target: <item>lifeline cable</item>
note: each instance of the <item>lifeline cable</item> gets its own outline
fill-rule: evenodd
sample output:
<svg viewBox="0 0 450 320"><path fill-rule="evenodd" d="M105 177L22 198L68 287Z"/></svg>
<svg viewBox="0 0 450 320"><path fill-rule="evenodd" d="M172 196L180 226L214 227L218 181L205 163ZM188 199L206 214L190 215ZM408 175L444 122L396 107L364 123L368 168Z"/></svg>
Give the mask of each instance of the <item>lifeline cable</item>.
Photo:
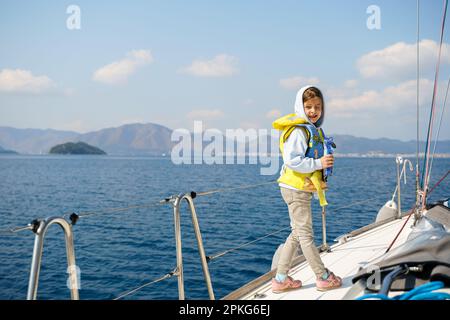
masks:
<svg viewBox="0 0 450 320"><path fill-rule="evenodd" d="M165 280L172 277L176 274L176 267L173 271L166 274L161 277L154 280L150 282L144 284L136 288L125 292L121 294L113 300L118 300L123 298L136 292L141 290L146 287L152 284L157 283L161 281Z"/></svg>
<svg viewBox="0 0 450 320"><path fill-rule="evenodd" d="M242 248L262 240L266 238L281 232L285 230L290 228L290 226L288 226L260 237L256 239L249 242L244 243L238 246L228 249L216 254L209 256L207 256L208 261L210 261L218 258L224 256L224 255ZM339 210L354 206L356 204L360 204L371 201L375 200L379 197L374 197L376 198L372 198L364 200L351 203L351 204L339 207L333 210L333 212L339 211Z"/></svg>

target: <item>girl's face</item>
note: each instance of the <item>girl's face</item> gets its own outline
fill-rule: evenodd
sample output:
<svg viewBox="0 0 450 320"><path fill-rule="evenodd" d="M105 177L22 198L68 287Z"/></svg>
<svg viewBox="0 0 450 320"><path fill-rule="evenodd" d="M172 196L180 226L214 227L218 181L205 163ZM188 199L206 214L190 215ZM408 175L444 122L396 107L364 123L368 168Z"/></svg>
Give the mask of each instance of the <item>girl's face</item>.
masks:
<svg viewBox="0 0 450 320"><path fill-rule="evenodd" d="M318 97L313 97L315 98L310 99L305 102L304 103L304 110L306 115L311 122L315 124L320 118L322 114L322 110L323 106L322 100Z"/></svg>

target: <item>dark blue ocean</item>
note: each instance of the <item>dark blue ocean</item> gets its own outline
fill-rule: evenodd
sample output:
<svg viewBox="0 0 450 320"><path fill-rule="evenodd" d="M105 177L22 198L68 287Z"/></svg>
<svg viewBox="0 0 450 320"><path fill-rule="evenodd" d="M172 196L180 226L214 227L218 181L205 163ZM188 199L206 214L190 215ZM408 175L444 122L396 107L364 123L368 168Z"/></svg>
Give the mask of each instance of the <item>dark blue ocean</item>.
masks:
<svg viewBox="0 0 450 320"><path fill-rule="evenodd" d="M119 208L154 203L171 195L192 191L198 192L274 181L278 176L261 176L259 165L173 165L169 158L70 156L14 156L0 156L0 230L26 225L34 219L61 215L72 212L98 212L112 208ZM173 270L176 264L173 218L173 209L169 204L150 208L134 209L107 214L99 214L81 218L74 227L74 238L77 264L81 271L80 299L114 299L124 292L156 279ZM248 189L242 189L195 198L195 203L207 255L213 255L289 226L288 213L276 183ZM396 181L395 158L338 158L329 184L327 217L328 225L328 239L332 240L342 234L373 222L380 207L392 197ZM266 272L270 269L273 253L290 232L285 231L211 261L209 265L215 296L220 298ZM25 299L26 295L35 234L27 230L16 234L0 233L0 299ZM46 238L37 299L68 299L65 247L62 230L56 225L51 227ZM185 203L182 208L182 229L185 287L187 299L208 299L189 212ZM125 299L178 299L177 278L173 277L147 287ZM403 210L408 210L414 202L414 173L408 172L408 184L402 186ZM434 159L431 186L450 169L450 159ZM430 195L430 202L449 197L450 176ZM321 242L321 214L318 204L315 200L313 206L314 225L317 244ZM365 203L350 205L368 199Z"/></svg>

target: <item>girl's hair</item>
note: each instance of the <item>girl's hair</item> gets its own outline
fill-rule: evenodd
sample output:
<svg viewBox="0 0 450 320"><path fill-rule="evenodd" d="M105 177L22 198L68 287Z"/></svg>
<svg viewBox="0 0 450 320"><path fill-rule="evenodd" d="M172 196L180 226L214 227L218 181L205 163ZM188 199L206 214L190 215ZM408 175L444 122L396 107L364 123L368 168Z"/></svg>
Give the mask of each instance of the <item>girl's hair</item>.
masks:
<svg viewBox="0 0 450 320"><path fill-rule="evenodd" d="M303 103L304 103L309 100L317 97L321 99L323 103L323 96L321 92L318 88L315 87L311 87L304 91L302 99L303 99Z"/></svg>

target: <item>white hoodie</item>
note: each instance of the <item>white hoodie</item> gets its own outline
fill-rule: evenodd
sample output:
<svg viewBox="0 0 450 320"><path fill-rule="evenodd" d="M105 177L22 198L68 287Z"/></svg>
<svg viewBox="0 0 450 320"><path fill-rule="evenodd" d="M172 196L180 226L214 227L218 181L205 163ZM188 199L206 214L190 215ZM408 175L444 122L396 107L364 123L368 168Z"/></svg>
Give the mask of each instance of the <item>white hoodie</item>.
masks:
<svg viewBox="0 0 450 320"><path fill-rule="evenodd" d="M284 166L301 173L310 173L322 169L322 165L320 159L309 158L305 156L308 146L307 137L303 129L295 128L284 144L283 159L284 164L281 172L283 172ZM323 100L322 114L318 121L314 124L309 120L304 111L303 98L303 93L312 86L309 85L302 88L297 93L295 105L295 112L297 116L306 120L312 125L314 125L318 128L321 126L324 120L325 110L325 104ZM278 184L281 187L297 190L296 188L282 183Z"/></svg>

